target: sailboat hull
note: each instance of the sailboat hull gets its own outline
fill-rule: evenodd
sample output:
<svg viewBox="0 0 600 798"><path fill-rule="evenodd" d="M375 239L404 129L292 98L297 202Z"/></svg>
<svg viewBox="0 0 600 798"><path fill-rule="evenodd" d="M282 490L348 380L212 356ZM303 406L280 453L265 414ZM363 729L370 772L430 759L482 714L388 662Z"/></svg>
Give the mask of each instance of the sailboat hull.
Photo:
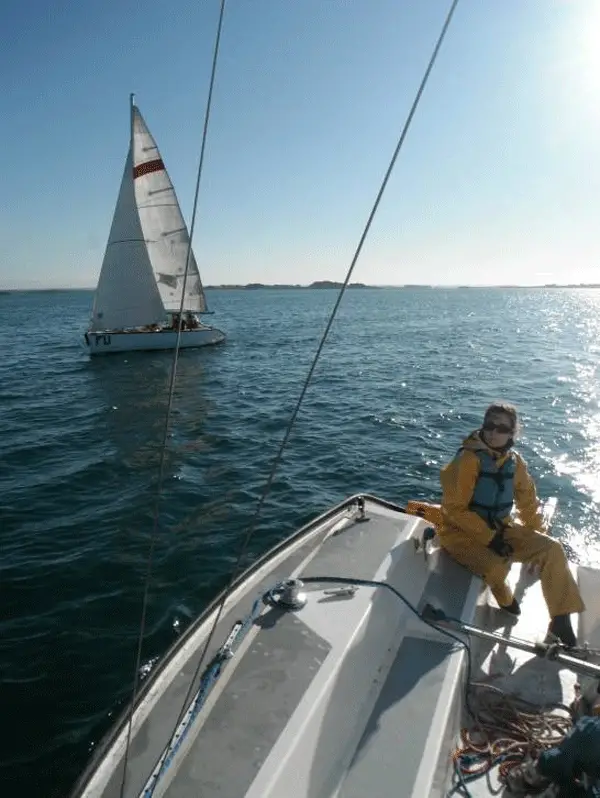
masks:
<svg viewBox="0 0 600 798"><path fill-rule="evenodd" d="M177 331L170 330L150 331L110 331L90 331L85 334L85 342L90 355L96 356L129 351L173 350L177 343ZM222 331L212 327L204 327L199 329L181 331L180 348L194 348L217 344L225 341L225 335Z"/></svg>

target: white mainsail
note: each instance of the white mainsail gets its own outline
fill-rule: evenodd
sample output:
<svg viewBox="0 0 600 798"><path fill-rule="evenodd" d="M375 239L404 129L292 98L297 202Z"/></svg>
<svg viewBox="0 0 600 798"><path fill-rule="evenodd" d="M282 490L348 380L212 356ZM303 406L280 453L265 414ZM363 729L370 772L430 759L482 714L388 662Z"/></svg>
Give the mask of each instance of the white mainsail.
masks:
<svg viewBox="0 0 600 798"><path fill-rule="evenodd" d="M130 146L94 301L91 330L119 329L163 322L168 311L179 311L189 243L189 235L172 185L155 142L132 98ZM194 253L190 252L187 281L183 307L184 311L201 312L206 310L206 302Z"/></svg>

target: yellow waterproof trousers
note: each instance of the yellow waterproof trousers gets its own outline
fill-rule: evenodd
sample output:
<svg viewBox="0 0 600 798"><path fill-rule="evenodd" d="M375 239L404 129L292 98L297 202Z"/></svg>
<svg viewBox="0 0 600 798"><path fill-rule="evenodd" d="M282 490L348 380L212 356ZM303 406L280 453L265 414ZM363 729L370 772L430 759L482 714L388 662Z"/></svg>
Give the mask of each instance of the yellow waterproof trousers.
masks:
<svg viewBox="0 0 600 798"><path fill-rule="evenodd" d="M533 564L539 567L542 591L551 617L582 612L585 608L577 585L570 571L564 550L559 541L537 531L515 524L504 531L504 539L515 549L510 559L501 557L460 530L454 528L438 530L441 545L455 560L483 579L490 588L498 604L505 607L511 604L513 597L506 581L512 562Z"/></svg>

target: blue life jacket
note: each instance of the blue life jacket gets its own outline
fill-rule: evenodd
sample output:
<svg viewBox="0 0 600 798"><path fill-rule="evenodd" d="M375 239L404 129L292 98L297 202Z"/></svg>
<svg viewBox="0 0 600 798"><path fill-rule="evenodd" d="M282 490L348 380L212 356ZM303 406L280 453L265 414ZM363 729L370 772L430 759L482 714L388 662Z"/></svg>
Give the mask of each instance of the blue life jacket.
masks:
<svg viewBox="0 0 600 798"><path fill-rule="evenodd" d="M495 522L500 521L510 515L513 507L514 497L514 479L516 468L515 456L511 453L501 466L497 465L497 460L484 450L474 451L480 462L480 470L471 501L468 508L478 514L494 531L497 527Z"/></svg>

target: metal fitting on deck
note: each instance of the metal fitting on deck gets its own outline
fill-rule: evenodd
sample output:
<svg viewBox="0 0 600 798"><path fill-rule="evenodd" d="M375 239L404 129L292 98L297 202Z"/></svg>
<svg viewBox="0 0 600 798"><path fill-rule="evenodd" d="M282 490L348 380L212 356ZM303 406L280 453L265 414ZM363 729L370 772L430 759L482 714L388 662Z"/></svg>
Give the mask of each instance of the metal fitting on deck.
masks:
<svg viewBox="0 0 600 798"><path fill-rule="evenodd" d="M366 514L365 507L365 500L363 496L359 496L356 500L358 514L355 520L358 522L364 522L369 520L369 518Z"/></svg>
<svg viewBox="0 0 600 798"><path fill-rule="evenodd" d="M436 529L430 526L425 528L422 538L413 538L414 547L416 552L423 551L425 560L428 560L429 550L429 546L433 541L436 534Z"/></svg>
<svg viewBox="0 0 600 798"><path fill-rule="evenodd" d="M304 584L300 579L292 578L282 582L270 591L267 596L268 599L271 604L282 609L293 610L300 609L305 606L307 599L307 595L303 590Z"/></svg>

